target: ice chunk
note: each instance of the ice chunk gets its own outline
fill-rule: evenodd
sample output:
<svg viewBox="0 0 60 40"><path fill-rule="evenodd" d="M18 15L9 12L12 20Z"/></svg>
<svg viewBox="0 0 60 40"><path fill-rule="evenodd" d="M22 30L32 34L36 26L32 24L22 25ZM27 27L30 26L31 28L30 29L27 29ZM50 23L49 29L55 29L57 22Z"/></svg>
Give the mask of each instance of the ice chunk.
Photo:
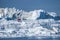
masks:
<svg viewBox="0 0 60 40"><path fill-rule="evenodd" d="M56 17L58 15L54 12L48 12L48 14L54 17Z"/></svg>

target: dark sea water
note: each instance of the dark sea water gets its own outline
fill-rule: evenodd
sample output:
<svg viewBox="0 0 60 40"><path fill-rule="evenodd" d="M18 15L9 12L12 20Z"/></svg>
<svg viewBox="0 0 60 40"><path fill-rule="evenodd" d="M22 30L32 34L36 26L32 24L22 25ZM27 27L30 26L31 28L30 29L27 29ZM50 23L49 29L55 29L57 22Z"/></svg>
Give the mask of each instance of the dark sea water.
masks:
<svg viewBox="0 0 60 40"><path fill-rule="evenodd" d="M51 37L41 38L37 38L31 37L33 38L23 37L18 37L16 38L0 38L0 40L60 40L60 37L56 37L56 38Z"/></svg>

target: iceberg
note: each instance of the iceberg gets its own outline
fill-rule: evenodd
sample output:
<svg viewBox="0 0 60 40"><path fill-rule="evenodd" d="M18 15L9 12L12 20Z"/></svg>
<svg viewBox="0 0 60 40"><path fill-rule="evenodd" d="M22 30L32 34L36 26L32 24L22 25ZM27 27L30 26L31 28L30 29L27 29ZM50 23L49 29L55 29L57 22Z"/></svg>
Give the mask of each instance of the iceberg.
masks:
<svg viewBox="0 0 60 40"><path fill-rule="evenodd" d="M55 16L56 18L57 14L53 12L51 14L47 12L44 12L46 11L39 9L41 10L35 10L27 12L28 11L18 10L14 8L5 8L1 9L0 7L0 16L1 14L0 18L3 18L1 19L0 20L0 37L3 38L17 37L39 37L37 38L44 36L44 37L49 36L55 36L53 37L58 36L60 37L60 20L56 20L54 19ZM4 10L2 13L1 10ZM49 18L47 18L45 17L49 17ZM51 17L53 17L54 18L50 18ZM7 19L8 18L9 18L9 20ZM11 11L8 11L9 10ZM3 14L3 15L2 16L2 14ZM7 15L8 13L8 16ZM11 21L10 19L11 18Z"/></svg>

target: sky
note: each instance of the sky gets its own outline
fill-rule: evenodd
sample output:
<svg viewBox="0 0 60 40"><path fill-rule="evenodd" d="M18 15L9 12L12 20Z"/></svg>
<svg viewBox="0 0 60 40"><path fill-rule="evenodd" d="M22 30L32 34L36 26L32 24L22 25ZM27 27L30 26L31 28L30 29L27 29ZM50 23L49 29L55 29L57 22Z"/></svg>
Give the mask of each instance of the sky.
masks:
<svg viewBox="0 0 60 40"><path fill-rule="evenodd" d="M16 7L14 8L21 9L27 11L37 10L38 9L42 9L46 11L52 12L56 12L60 17L60 0L0 0L0 8L7 8L5 7L11 8Z"/></svg>

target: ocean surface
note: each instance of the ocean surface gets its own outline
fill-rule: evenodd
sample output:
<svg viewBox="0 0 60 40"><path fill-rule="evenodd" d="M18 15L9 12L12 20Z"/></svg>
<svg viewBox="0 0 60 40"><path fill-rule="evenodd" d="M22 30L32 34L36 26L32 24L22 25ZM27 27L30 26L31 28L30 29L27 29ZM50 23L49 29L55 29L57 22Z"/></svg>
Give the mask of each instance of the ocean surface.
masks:
<svg viewBox="0 0 60 40"><path fill-rule="evenodd" d="M52 37L48 37L42 38L38 38L30 37L32 38L24 37L19 37L15 38L0 38L0 40L60 40L60 37L55 37L57 38Z"/></svg>

